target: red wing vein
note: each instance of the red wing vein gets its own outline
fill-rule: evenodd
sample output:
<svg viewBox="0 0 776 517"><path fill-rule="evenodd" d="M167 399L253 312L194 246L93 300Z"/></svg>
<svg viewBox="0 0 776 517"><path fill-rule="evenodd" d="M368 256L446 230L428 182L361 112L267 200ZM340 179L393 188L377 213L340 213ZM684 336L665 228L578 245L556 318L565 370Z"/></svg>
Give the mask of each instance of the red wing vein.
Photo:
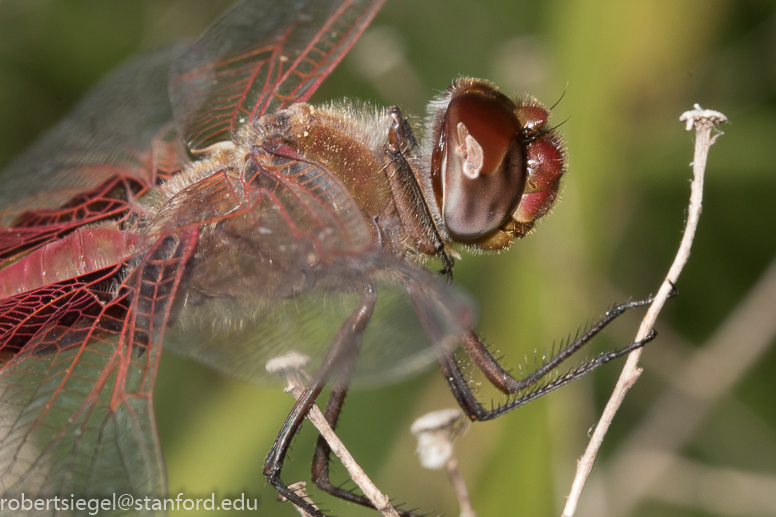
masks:
<svg viewBox="0 0 776 517"><path fill-rule="evenodd" d="M0 368L0 444L0 491L4 492L100 494L122 488L137 494L164 492L164 475L152 413L151 392L163 330L186 264L196 244L196 232L186 229L171 247L167 239L159 240L130 276L126 277L108 303L100 303L99 287L109 274L86 281L76 279L58 287L60 294L51 298L52 287L3 300L6 310L13 301L28 303L38 301L32 316L6 318L10 310L0 313L7 329L0 337L0 350L14 351L6 346L10 336L18 335L24 325L31 328L21 338L27 341L21 351ZM123 266L119 264L112 270L114 274ZM133 360L134 353L144 359Z"/></svg>

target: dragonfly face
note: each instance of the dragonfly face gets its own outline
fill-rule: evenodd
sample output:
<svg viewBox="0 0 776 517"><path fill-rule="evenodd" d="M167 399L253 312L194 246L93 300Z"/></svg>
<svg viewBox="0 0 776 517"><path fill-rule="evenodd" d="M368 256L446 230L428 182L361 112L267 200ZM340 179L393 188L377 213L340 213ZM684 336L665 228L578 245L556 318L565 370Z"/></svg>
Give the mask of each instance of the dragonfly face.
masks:
<svg viewBox="0 0 776 517"><path fill-rule="evenodd" d="M421 144L398 108L358 109L348 105L312 106L305 103L378 12L383 0L337 0L294 3L246 0L235 5L190 47L175 46L129 62L94 89L61 124L3 171L0 216L0 405L0 491L7 493L105 495L119 491L141 495L166 493L166 481L152 414L151 393L161 345L238 378L258 383L264 378L266 361L293 350L312 357L314 375L307 398L287 420L293 430L328 380L337 379L337 390L346 392L351 378L396 379L438 359L461 405L472 419L490 419L520 404L485 412L475 401L452 358L452 348L460 343L502 392L518 393L535 383L508 380L471 329L475 310L468 296L424 269L429 258L438 258L451 279L455 242L476 250L502 250L527 233L554 203L566 160L560 138L548 124L549 111L531 97L513 101L486 81L460 78L432 104ZM292 432L280 436L264 467L269 480L283 492L280 470Z"/></svg>

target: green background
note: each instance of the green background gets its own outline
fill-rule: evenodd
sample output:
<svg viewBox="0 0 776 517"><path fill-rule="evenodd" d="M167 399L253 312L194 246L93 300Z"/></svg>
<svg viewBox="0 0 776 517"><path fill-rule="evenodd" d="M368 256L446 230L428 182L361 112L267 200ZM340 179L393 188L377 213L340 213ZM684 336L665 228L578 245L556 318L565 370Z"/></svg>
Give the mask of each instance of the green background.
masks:
<svg viewBox="0 0 776 517"><path fill-rule="evenodd" d="M631 1L579 0L533 1L389 0L372 28L312 99L320 103L345 96L399 106L422 117L425 103L458 75L488 77L508 93L528 91L552 106L554 123L560 123L568 145L569 165L560 204L535 232L506 254L465 258L456 265L456 279L480 300L482 335L514 365L595 319L609 304L656 291L674 256L686 215L693 141L677 118L695 103L724 112L732 122L711 152L703 216L691 260L678 285L681 294L662 313L656 329L662 334L643 355L644 375L629 394L608 436L577 515L604 516L775 515L776 507L776 407L774 400L776 356L768 345L759 354L750 352L754 339L745 332L734 333L716 371L700 368L710 383L676 398L685 404L660 414L687 364L697 359L758 283L776 251L776 176L772 159L776 129L776 4L762 0ZM0 6L0 166L6 163L62 115L94 82L129 55L200 33L229 2L154 0L5 0ZM164 354L154 397L172 494L232 496L243 492L261 499L261 515L297 515L290 506L278 504L261 474L262 460L293 401L278 389L259 389L229 381L204 368ZM459 460L480 517L560 515L576 465L623 363L619 361L578 382L494 422L476 424L457 443ZM438 370L400 384L350 394L341 422L341 437L379 486L396 500L434 514L457 515L454 498L443 473L422 470L416 462L409 423L427 411L455 405ZM308 479L314 434L306 428L296 440L284 480ZM636 334L636 316L622 320L594 345L599 351L626 343ZM364 509L345 505L312 491L322 507L340 515L372 515ZM774 314L776 296L767 296L746 314L767 322ZM641 476L651 462L668 454L673 462L649 484ZM684 435L672 452L663 451L667 439ZM737 372L737 362L749 355L751 365ZM334 467L334 482L346 479L342 468ZM497 396L484 387L484 400Z"/></svg>

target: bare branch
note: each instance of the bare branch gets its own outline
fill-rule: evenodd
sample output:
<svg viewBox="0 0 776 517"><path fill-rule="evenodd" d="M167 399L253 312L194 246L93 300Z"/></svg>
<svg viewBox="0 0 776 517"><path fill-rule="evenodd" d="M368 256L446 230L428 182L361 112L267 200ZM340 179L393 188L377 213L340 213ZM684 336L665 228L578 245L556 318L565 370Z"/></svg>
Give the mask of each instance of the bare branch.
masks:
<svg viewBox="0 0 776 517"><path fill-rule="evenodd" d="M671 469L671 463L661 460L680 450L694 432L702 423L718 401L770 348L776 333L776 320L773 316L772 308L776 299L776 261L773 261L761 278L709 340L697 351L689 362L674 375L670 382L671 388L656 401L639 426L632 434L609 463L607 476L611 481L614 493L618 494L613 502L615 515L628 515L649 490L651 485ZM659 451L663 454L647 464L639 460L648 451ZM617 486L628 486L628 491L622 490Z"/></svg>
<svg viewBox="0 0 776 517"><path fill-rule="evenodd" d="M643 340L652 329L657 317L688 259L701 211L704 174L709 149L716 137L712 139L712 130L719 124L727 120L725 116L718 112L702 109L696 103L695 110L686 112L679 119L687 123L688 132L694 126L696 131L696 141L693 168L694 178L691 187L691 195L685 232L675 259L649 310L643 319L635 340ZM579 499L596 457L608 429L627 392L641 374L641 370L637 365L641 353L640 349L630 354L616 386L584 454L578 462L577 472L562 515L564 517L574 516Z"/></svg>

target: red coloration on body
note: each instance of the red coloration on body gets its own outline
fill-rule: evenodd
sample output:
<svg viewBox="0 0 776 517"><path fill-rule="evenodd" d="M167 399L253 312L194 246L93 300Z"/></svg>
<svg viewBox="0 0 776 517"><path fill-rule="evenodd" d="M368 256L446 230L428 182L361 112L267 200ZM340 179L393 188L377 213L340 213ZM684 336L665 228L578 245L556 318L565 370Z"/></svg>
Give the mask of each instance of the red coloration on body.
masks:
<svg viewBox="0 0 776 517"><path fill-rule="evenodd" d="M137 235L131 232L119 231L112 229L89 229L79 228L66 236L39 248L0 271L0 297L12 296L52 284L79 277L126 260L130 257L137 240Z"/></svg>

